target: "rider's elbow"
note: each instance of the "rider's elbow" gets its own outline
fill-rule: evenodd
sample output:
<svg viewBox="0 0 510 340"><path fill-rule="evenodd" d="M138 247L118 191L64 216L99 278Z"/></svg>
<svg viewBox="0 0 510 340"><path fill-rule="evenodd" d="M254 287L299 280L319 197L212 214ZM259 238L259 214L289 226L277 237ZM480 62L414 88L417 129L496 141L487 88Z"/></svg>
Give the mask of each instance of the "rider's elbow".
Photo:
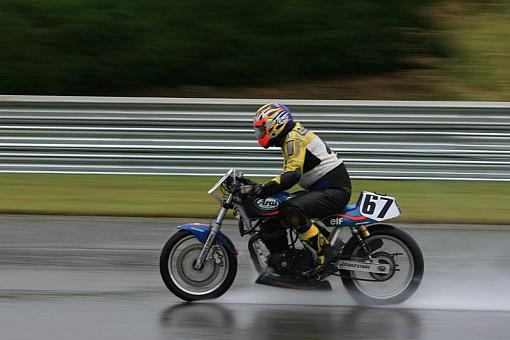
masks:
<svg viewBox="0 0 510 340"><path fill-rule="evenodd" d="M280 177L280 182L281 190L285 190L289 189L299 182L299 181L301 177L301 172L298 170L294 170L292 171L287 171L283 173Z"/></svg>

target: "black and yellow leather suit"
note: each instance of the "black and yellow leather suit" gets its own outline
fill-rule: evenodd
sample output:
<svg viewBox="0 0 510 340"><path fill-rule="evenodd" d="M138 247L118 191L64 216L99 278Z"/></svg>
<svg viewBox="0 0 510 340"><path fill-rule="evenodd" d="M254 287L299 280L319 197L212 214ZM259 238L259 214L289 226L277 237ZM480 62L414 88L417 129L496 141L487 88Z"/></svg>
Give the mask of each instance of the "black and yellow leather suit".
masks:
<svg viewBox="0 0 510 340"><path fill-rule="evenodd" d="M299 193L294 197L282 203L280 207L280 211L287 224L295 229L300 234L302 239L307 240L319 234L318 228L312 225L309 218L322 218L340 211L349 201L351 194L351 182L347 171L341 159L314 133L305 128L299 122L288 126L288 133L282 133L282 138L274 144L280 147L284 158L283 173L263 185L260 189L260 196L269 196L290 188L298 183L306 190Z"/></svg>

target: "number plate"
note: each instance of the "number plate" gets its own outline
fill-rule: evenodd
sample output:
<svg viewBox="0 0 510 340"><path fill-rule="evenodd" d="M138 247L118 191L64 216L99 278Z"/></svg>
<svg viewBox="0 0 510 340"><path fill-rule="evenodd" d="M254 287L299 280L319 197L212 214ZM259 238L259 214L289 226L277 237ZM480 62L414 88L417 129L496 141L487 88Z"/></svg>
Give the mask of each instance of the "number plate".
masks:
<svg viewBox="0 0 510 340"><path fill-rule="evenodd" d="M397 203L396 199L392 197L388 196L380 195L375 193L369 192L363 192L362 195L360 209L362 215L376 221L380 221L396 217L400 215L400 210Z"/></svg>

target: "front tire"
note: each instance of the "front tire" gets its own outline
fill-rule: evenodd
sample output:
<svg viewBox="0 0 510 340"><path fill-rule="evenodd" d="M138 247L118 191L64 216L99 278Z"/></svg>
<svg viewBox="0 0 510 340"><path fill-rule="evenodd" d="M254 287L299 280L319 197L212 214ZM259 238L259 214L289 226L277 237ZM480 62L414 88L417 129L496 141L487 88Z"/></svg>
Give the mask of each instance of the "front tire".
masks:
<svg viewBox="0 0 510 340"><path fill-rule="evenodd" d="M367 227L371 235L364 240L368 244L382 241L382 246L374 250L371 255L382 260L382 263L392 263L392 268L396 263L398 271L394 271L389 275L371 274L345 270L341 270L342 282L353 299L361 305L377 305L396 304L404 302L417 290L423 277L424 267L423 255L417 243L406 232L389 225L378 224ZM342 256L350 256L361 258L365 255L358 241L353 236L345 246L342 252ZM380 281L363 281L363 279L374 280Z"/></svg>
<svg viewBox="0 0 510 340"><path fill-rule="evenodd" d="M161 253L160 260L160 272L163 280L168 289L178 297L187 301L191 301L216 298L224 294L231 286L235 278L237 270L237 257L226 247L217 243L211 248L210 253L202 268L198 270L194 268L194 264L204 245L199 242L191 232L184 230L178 230L166 243Z"/></svg>

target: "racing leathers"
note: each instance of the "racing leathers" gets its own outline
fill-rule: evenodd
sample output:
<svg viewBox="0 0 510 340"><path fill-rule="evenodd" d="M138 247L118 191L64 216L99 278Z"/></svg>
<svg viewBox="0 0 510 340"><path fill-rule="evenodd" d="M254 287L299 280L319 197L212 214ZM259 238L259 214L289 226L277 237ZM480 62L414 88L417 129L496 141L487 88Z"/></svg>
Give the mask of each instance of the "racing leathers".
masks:
<svg viewBox="0 0 510 340"><path fill-rule="evenodd" d="M288 133L284 133L276 145L281 147L282 154L284 158L283 173L261 186L258 191L259 196L269 196L290 188L298 183L305 189L280 205L280 212L288 225L294 228L300 234L300 238L307 241L317 251L319 255L325 255L328 262L330 256L326 252L331 248L317 226L312 224L309 217L322 218L340 211L349 201L351 194L351 182L347 171L343 163L324 141L315 134L304 127L299 122L288 127ZM324 256L320 259L324 262Z"/></svg>

